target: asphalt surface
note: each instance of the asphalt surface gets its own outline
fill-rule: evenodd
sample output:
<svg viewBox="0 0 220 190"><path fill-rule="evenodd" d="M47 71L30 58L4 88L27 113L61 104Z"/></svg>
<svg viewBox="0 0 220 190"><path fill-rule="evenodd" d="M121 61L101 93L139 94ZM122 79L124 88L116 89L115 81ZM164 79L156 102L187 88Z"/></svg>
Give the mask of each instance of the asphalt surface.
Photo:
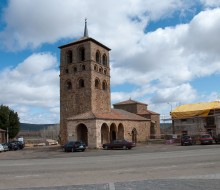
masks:
<svg viewBox="0 0 220 190"><path fill-rule="evenodd" d="M65 153L61 151L60 147L46 147L30 149L29 148L19 151L0 153L0 189L18 189L43 190L56 189L63 190L67 189L88 190L98 189L117 190L125 190L123 189L136 190L149 189L154 190L161 189L166 190L170 189L187 190L201 190L220 189L220 145L207 145L203 146L199 145L193 146L163 145L139 145L131 150L100 150L94 149L83 152Z"/></svg>

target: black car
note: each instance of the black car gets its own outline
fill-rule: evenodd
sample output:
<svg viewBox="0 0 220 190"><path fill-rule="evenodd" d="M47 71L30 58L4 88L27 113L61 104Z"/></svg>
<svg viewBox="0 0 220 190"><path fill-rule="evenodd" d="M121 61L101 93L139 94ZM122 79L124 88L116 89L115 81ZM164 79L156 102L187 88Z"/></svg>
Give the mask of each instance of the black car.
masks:
<svg viewBox="0 0 220 190"><path fill-rule="evenodd" d="M19 150L19 147L17 143L12 142L8 142L7 144L10 151L12 150L16 151L14 150Z"/></svg>
<svg viewBox="0 0 220 190"><path fill-rule="evenodd" d="M187 145L191 145L195 144L195 142L191 136L187 135L183 135L181 138L181 146Z"/></svg>
<svg viewBox="0 0 220 190"><path fill-rule="evenodd" d="M70 141L63 146L63 151L65 152L67 152L72 151L70 152L79 151L85 151L86 147L85 143L84 143L81 141Z"/></svg>
<svg viewBox="0 0 220 190"><path fill-rule="evenodd" d="M127 150L125 149L130 149L134 147L135 147L135 143L124 140L115 140L110 143L103 144L103 149L123 149Z"/></svg>
<svg viewBox="0 0 220 190"><path fill-rule="evenodd" d="M12 141L9 143L12 143L17 144L18 148L18 149L22 149L26 146L25 145L22 141Z"/></svg>

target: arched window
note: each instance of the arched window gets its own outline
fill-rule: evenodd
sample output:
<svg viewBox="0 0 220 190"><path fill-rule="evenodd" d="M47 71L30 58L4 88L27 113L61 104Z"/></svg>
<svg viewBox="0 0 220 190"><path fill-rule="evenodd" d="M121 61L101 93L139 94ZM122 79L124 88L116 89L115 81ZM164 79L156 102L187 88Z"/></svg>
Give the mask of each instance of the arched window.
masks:
<svg viewBox="0 0 220 190"><path fill-rule="evenodd" d="M95 71L99 70L98 69L97 65L95 65L94 68Z"/></svg>
<svg viewBox="0 0 220 190"><path fill-rule="evenodd" d="M86 69L85 65L82 65L82 70L86 70Z"/></svg>
<svg viewBox="0 0 220 190"><path fill-rule="evenodd" d="M70 50L69 49L66 53L66 63L68 64L72 63L72 51Z"/></svg>
<svg viewBox="0 0 220 190"><path fill-rule="evenodd" d="M85 48L84 47L80 47L78 51L79 51L79 56L78 54L79 58L79 61L84 61L85 59Z"/></svg>
<svg viewBox="0 0 220 190"><path fill-rule="evenodd" d="M95 88L100 89L100 83L99 79L96 78L95 81Z"/></svg>
<svg viewBox="0 0 220 190"><path fill-rule="evenodd" d="M81 88L85 87L84 82L83 78L82 80L81 78L79 81L79 88Z"/></svg>
<svg viewBox="0 0 220 190"><path fill-rule="evenodd" d="M107 57L105 53L102 57L102 64L105 66L107 66Z"/></svg>
<svg viewBox="0 0 220 190"><path fill-rule="evenodd" d="M103 72L103 68L101 66L99 69L100 74L101 73Z"/></svg>
<svg viewBox="0 0 220 190"><path fill-rule="evenodd" d="M73 70L75 72L77 72L77 67L74 67Z"/></svg>
<svg viewBox="0 0 220 190"><path fill-rule="evenodd" d="M101 59L100 61L100 52L98 50L96 53L96 62L99 63L100 63Z"/></svg>
<svg viewBox="0 0 220 190"><path fill-rule="evenodd" d="M103 90L107 90L107 82L104 80L102 84L102 88Z"/></svg>
<svg viewBox="0 0 220 190"><path fill-rule="evenodd" d="M66 81L65 85L67 90L71 90L72 89L72 85L71 81Z"/></svg>
<svg viewBox="0 0 220 190"><path fill-rule="evenodd" d="M69 73L69 70L67 69L65 69L65 73Z"/></svg>
<svg viewBox="0 0 220 190"><path fill-rule="evenodd" d="M107 74L107 70L105 68L104 70L104 74L106 75Z"/></svg>

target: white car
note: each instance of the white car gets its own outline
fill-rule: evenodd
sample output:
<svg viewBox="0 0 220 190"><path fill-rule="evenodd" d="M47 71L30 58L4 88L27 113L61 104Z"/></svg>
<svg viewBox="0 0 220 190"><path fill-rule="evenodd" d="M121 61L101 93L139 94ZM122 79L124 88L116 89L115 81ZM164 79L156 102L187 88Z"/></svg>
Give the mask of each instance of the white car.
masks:
<svg viewBox="0 0 220 190"><path fill-rule="evenodd" d="M4 146L3 148L2 144L0 144L0 152L3 152L4 150Z"/></svg>

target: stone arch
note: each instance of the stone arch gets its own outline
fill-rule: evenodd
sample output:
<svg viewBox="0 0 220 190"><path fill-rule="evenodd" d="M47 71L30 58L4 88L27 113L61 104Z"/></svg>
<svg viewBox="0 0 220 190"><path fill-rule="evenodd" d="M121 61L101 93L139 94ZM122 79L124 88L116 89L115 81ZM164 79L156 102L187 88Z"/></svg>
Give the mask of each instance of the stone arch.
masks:
<svg viewBox="0 0 220 190"><path fill-rule="evenodd" d="M86 70L86 66L84 65L82 65L82 70Z"/></svg>
<svg viewBox="0 0 220 190"><path fill-rule="evenodd" d="M124 127L122 123L121 122L118 126L118 139L123 140L124 140Z"/></svg>
<svg viewBox="0 0 220 190"><path fill-rule="evenodd" d="M111 143L112 141L117 139L117 128L115 123L112 123L110 127L110 139Z"/></svg>
<svg viewBox="0 0 220 190"><path fill-rule="evenodd" d="M107 74L107 70L105 68L104 70L104 74L106 75Z"/></svg>
<svg viewBox="0 0 220 190"><path fill-rule="evenodd" d="M82 123L78 125L77 128L77 140L80 141L84 142L88 147L88 129L85 124Z"/></svg>
<svg viewBox="0 0 220 190"><path fill-rule="evenodd" d="M103 123L101 127L101 144L108 143L109 143L109 128L107 124L105 123Z"/></svg>
<svg viewBox="0 0 220 190"><path fill-rule="evenodd" d="M102 59L102 64L105 66L107 66L107 58L106 54L103 54Z"/></svg>
<svg viewBox="0 0 220 190"><path fill-rule="evenodd" d="M79 47L78 50L78 55L79 61L85 61L85 48L83 47Z"/></svg>
<svg viewBox="0 0 220 190"><path fill-rule="evenodd" d="M137 141L137 132L136 128L133 128L132 131L132 142L136 143Z"/></svg>
<svg viewBox="0 0 220 190"><path fill-rule="evenodd" d="M103 68L101 66L99 69L100 74L101 73L103 73Z"/></svg>
<svg viewBox="0 0 220 190"><path fill-rule="evenodd" d="M97 71L98 71L98 69L97 65L94 65L94 70Z"/></svg>
<svg viewBox="0 0 220 190"><path fill-rule="evenodd" d="M66 63L68 64L72 63L72 50L68 50L66 53Z"/></svg>
<svg viewBox="0 0 220 190"><path fill-rule="evenodd" d="M85 84L83 79L79 79L78 82L78 87L81 88L85 87Z"/></svg>
<svg viewBox="0 0 220 190"><path fill-rule="evenodd" d="M100 81L97 77L95 80L95 87L96 89L100 89Z"/></svg>
<svg viewBox="0 0 220 190"><path fill-rule="evenodd" d="M77 67L73 67L73 71L74 73L77 72Z"/></svg>
<svg viewBox="0 0 220 190"><path fill-rule="evenodd" d="M65 82L65 86L67 90L71 90L72 88L72 84L70 80L68 80Z"/></svg>
<svg viewBox="0 0 220 190"><path fill-rule="evenodd" d="M153 122L151 122L150 131L150 139L155 139L156 130L155 129L155 123Z"/></svg>
<svg viewBox="0 0 220 190"><path fill-rule="evenodd" d="M104 80L102 83L102 88L103 90L107 90L107 82Z"/></svg>
<svg viewBox="0 0 220 190"><path fill-rule="evenodd" d="M101 58L99 50L97 50L96 53L96 62L99 63L101 62Z"/></svg>

